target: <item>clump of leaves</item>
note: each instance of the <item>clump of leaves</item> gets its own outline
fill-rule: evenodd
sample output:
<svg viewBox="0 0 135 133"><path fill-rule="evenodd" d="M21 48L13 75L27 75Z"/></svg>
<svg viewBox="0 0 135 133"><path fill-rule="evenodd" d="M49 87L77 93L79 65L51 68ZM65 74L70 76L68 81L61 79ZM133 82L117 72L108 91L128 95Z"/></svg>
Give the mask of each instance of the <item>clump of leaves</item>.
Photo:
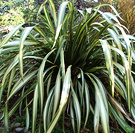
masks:
<svg viewBox="0 0 135 133"><path fill-rule="evenodd" d="M10 54L10 55L5 61L5 59L1 62L0 73L0 77L2 77L2 82L0 90L0 102L2 98L4 90L7 88L7 97L4 108L4 115L5 127L8 131L8 120L13 114L22 104L25 105L26 115L26 132L29 128L30 118L29 110L32 106L32 132L34 133L37 128L40 133L41 129L41 125L44 124L44 132L51 133L59 119L63 115L63 124L65 113L71 118L72 127L74 132L78 132L85 127L90 118L89 116L93 114L93 119L94 131L98 132L99 125L101 124L104 132L109 133L110 132L109 123L109 119L115 119L126 132L133 132L133 128L129 124L135 124L134 120L135 120L135 87L134 79L132 75L132 63L135 59L134 51L131 48L131 44L135 39L134 37L126 34L119 21L121 18L113 6L105 4L82 10L77 10L72 2L67 1L62 3L59 9L58 16L56 14L55 7L52 0L49 0L50 15L48 12L46 5L46 0L41 6L39 13L43 8L44 12L44 15L38 15L45 21L37 24L32 23L34 26L24 28L23 25L19 25L7 35L0 45L0 56ZM98 9L104 6L108 6L113 10L114 14L107 12L103 12ZM10 107L13 98L16 93L21 93L15 103ZM118 102L120 97L126 104L122 106L122 103ZM68 7L67 13L65 14L66 7ZM21 33L16 32L21 29ZM37 127L37 118L39 122ZM81 121L84 123L82 127Z"/></svg>
<svg viewBox="0 0 135 133"><path fill-rule="evenodd" d="M102 1L107 2L112 5L116 8L120 15L125 21L119 21L126 27L127 27L130 32L130 34L134 34L135 32L135 27L134 29L135 25L135 16L134 18L135 14L135 11L134 0L123 0L125 1L121 0L117 0L113 1L109 0L110 1L104 0ZM112 10L108 9L109 12L112 12L110 11Z"/></svg>

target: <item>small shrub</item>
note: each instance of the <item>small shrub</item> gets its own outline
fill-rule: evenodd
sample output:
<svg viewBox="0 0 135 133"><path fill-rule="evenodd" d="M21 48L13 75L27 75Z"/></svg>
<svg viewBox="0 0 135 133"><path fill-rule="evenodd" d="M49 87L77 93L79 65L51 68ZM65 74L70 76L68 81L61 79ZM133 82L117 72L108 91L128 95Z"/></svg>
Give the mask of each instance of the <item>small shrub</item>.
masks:
<svg viewBox="0 0 135 133"><path fill-rule="evenodd" d="M0 45L0 56L6 56L8 53L10 56L2 61L0 71L0 77L2 80L0 91L0 104L3 97L4 92L7 92L4 105L3 110L5 127L8 132L8 120L20 106L23 102L23 110L26 110L26 131L29 129L30 121L32 122L32 133L36 130L41 131L43 126L43 131L48 133L52 132L63 112L63 121L64 119L65 113L71 120L73 131L78 133L85 128L87 123L91 121L91 116L93 116L93 130L98 133L99 127L106 133L110 133L110 124L113 120L117 121L124 131L132 133L134 129L133 129L135 117L134 113L135 111L135 91L132 64L135 60L134 52L131 47L132 42L135 38L132 36L126 34L119 20L121 18L113 6L107 5L99 5L92 8L88 8L84 10L77 10L72 2L67 1L62 3L59 9L58 15L57 17L55 7L52 0L49 0L49 7L45 1L41 6L39 13L43 8L44 12L44 15L38 14L44 20L39 24L33 23L28 27L24 27L24 25L19 25L6 36ZM100 7L104 6L108 6L113 10L115 14L100 11ZM29 111L32 107L32 117L30 112ZM14 99L16 102L11 103ZM48 8L50 9L48 13Z"/></svg>

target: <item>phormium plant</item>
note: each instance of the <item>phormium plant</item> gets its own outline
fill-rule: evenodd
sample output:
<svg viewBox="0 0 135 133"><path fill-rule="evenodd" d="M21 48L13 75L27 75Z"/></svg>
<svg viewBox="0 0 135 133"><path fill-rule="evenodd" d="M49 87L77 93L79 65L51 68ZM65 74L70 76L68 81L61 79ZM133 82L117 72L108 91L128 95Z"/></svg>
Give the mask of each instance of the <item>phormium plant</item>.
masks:
<svg viewBox="0 0 135 133"><path fill-rule="evenodd" d="M67 1L62 3L59 9L58 18L56 14L55 7L52 0L48 0L50 7L50 13L46 8L46 2L43 3L38 11L44 10L44 15L38 15L45 21L37 24L32 23L30 27L24 27L24 25L19 25L6 36L0 45L0 56L4 58L1 63L0 72L0 77L2 81L0 89L0 103L4 99L4 104L0 105L3 109L3 117L5 124L5 128L8 132L8 120L21 105L25 105L26 115L26 132L29 128L30 118L29 109L32 108L32 132L34 133L37 128L41 131L41 125L43 124L44 128L44 132L51 133L62 113L68 113L72 123L73 131L79 133L80 129L84 128L89 120L89 116L93 113L94 131L98 133L98 127L101 122L104 133L110 133L109 120L116 120L123 129L127 132L133 132L134 130L131 126L131 124L135 124L135 86L132 69L132 63L135 59L134 51L132 51L131 46L135 38L126 34L118 19L121 19L119 15L113 6L105 4L97 6L93 8L88 8L83 11L75 9L73 3ZM101 6L109 6L114 12L114 14L100 11ZM12 103L13 98L16 98L16 102ZM83 122L84 124L82 128L82 118L85 118ZM39 123L38 127L36 122L37 118ZM14 97L19 94L21 95L16 97Z"/></svg>

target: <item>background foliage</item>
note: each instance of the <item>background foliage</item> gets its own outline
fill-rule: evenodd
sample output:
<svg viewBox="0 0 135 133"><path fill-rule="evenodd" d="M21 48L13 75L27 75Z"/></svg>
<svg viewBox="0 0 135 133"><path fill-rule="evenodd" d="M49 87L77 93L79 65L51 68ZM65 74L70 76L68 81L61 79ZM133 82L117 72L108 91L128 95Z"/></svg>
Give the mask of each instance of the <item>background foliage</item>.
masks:
<svg viewBox="0 0 135 133"><path fill-rule="evenodd" d="M125 21L120 21L126 28L127 26L127 28L130 32L130 34L134 34L135 32L135 1L133 0L101 0L100 3L107 3L112 5L116 8L120 15ZM105 8L105 10L108 10L109 12L113 11L108 8Z"/></svg>

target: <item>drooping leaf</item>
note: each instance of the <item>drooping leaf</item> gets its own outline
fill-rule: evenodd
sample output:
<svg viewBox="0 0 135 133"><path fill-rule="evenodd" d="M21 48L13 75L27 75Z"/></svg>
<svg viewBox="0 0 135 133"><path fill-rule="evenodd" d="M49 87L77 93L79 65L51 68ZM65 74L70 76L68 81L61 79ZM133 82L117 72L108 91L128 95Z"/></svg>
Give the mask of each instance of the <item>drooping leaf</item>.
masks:
<svg viewBox="0 0 135 133"><path fill-rule="evenodd" d="M4 39L0 45L0 48L2 46L8 42L10 38L12 38L16 31L17 31L21 28L23 24L16 26L12 31L8 33L8 34Z"/></svg>
<svg viewBox="0 0 135 133"><path fill-rule="evenodd" d="M47 131L47 133L50 133L53 129L56 124L56 122L57 122L59 118L66 103L69 95L70 86L71 78L71 66L69 66L66 73L64 80L62 92L61 96L60 103L58 110L55 115L54 118L51 123Z"/></svg>
<svg viewBox="0 0 135 133"><path fill-rule="evenodd" d="M25 28L21 36L19 44L19 62L20 70L20 74L23 80L23 51L24 41L27 37L29 33L30 33L33 28L34 27L29 27Z"/></svg>
<svg viewBox="0 0 135 133"><path fill-rule="evenodd" d="M106 62L106 66L108 70L109 75L111 82L112 95L114 98L114 73L112 59L111 51L109 47L109 45L106 40L100 40L100 41L102 45L105 56Z"/></svg>

